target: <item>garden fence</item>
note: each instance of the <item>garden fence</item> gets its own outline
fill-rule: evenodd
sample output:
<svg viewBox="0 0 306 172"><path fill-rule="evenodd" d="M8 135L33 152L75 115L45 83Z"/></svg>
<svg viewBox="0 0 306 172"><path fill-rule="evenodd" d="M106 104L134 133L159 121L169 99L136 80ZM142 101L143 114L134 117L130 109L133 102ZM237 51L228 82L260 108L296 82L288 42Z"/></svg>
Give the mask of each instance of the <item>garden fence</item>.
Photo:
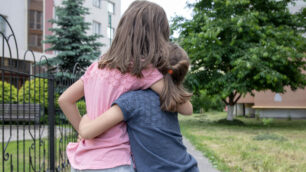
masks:
<svg viewBox="0 0 306 172"><path fill-rule="evenodd" d="M58 96L78 78L78 75L74 73L68 75L55 74L51 74L51 69L48 63L48 58L44 55L37 60L34 53L28 50L23 54L22 58L19 57L18 47L15 34L10 24L1 14L0 16L5 23L5 28L0 29L0 51L0 72L1 76L0 87L0 117L1 121L0 128L0 142L1 158L0 171L4 172L53 171L64 171L69 170L69 163L65 151L67 144L72 141L76 141L77 135L75 131L68 122L56 103ZM85 103L78 103L84 109ZM76 64L75 71L78 68Z"/></svg>

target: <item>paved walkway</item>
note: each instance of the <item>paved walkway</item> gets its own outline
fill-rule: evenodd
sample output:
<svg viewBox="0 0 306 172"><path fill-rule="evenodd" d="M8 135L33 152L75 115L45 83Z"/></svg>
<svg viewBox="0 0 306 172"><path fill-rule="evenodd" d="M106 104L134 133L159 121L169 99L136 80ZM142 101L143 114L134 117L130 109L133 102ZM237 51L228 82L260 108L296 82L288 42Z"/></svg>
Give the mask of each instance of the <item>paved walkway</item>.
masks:
<svg viewBox="0 0 306 172"><path fill-rule="evenodd" d="M10 126L8 125L2 126L1 124L0 129L0 144L2 141L2 135L4 132L4 142L7 142L8 140L12 141L16 141L18 137L19 142L20 141L24 140L23 139L27 140L38 139L40 135L41 138L47 138L48 136L48 126L46 125L41 125L39 130L39 126L37 124L34 129L34 125L24 125L26 126L20 125L18 126L14 125ZM56 127L56 137L60 137L61 135L61 133L65 135L72 131L72 129L60 127ZM4 127L4 131L3 129ZM18 131L17 129L18 127Z"/></svg>
<svg viewBox="0 0 306 172"><path fill-rule="evenodd" d="M198 165L200 172L219 172L219 171L215 169L207 158L203 156L203 154L195 149L195 148L184 136L183 141L184 145L187 147L187 151L197 160L198 164Z"/></svg>

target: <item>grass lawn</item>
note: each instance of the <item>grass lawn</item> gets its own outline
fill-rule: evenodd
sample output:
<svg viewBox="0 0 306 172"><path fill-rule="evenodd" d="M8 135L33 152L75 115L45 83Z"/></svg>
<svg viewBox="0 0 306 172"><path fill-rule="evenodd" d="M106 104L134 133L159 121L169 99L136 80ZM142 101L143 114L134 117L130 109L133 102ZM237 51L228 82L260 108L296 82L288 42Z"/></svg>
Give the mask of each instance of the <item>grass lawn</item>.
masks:
<svg viewBox="0 0 306 172"><path fill-rule="evenodd" d="M226 112L211 112L203 114L195 114L191 117L179 116L182 134L189 139L197 149L201 151L205 156L209 158L215 167L221 171L245 171L249 172L253 171L274 172L302 172L306 171L306 120L280 120L276 119L270 120L265 120L245 118L236 118L243 122L242 124L237 122L235 125L231 125L218 120L226 118Z"/></svg>
<svg viewBox="0 0 306 172"><path fill-rule="evenodd" d="M39 147L39 140L35 140L35 144L32 140L27 140L23 142L22 140L17 143L17 141L13 141L8 144L6 151L9 155L8 160L4 164L4 172L15 171L36 171L43 171L47 169L49 165L48 151L48 139L42 139L41 145ZM57 139L56 144L56 159L55 163L58 164L65 162L66 156L65 150L67 143L68 145L68 140L66 140L61 144L59 144L61 139ZM0 157L1 164L0 165L0 172L3 172L3 166L2 162L3 160L2 153L3 147L3 143L0 143L1 156ZM61 149L63 154L60 157L59 153L59 149ZM32 166L30 166L30 160L32 160ZM71 168L67 168L66 172L67 171ZM4 147L7 145L4 143ZM34 150L34 145L36 146ZM31 159L29 158L31 154Z"/></svg>

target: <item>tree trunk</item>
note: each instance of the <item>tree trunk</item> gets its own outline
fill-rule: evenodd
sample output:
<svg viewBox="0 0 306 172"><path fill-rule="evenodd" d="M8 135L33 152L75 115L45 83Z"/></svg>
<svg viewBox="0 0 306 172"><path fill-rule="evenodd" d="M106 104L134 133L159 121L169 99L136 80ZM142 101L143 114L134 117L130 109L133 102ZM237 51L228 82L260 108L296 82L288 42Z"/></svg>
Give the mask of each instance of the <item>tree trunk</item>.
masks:
<svg viewBox="0 0 306 172"><path fill-rule="evenodd" d="M227 120L229 121L233 121L234 117L233 111L234 109L234 105L227 105Z"/></svg>

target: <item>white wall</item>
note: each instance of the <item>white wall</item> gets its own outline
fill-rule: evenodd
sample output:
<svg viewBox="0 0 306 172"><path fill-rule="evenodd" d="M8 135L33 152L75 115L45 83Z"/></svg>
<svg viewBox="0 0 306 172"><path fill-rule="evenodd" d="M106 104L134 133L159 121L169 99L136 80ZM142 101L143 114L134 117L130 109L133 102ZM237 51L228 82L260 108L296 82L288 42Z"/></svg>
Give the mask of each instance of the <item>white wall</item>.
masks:
<svg viewBox="0 0 306 172"><path fill-rule="evenodd" d="M259 114L260 116L260 118L277 118L290 119L288 118L295 119L306 119L306 110L304 109L256 109L256 114Z"/></svg>
<svg viewBox="0 0 306 172"><path fill-rule="evenodd" d="M23 54L27 47L27 6L26 1L14 0L6 1L8 0L0 0L0 14L1 14L7 17L7 19L11 26L16 37L19 51L19 57L22 58ZM16 59L16 49L15 44L12 38L10 38L10 43L12 50L12 57ZM12 33L9 28L10 27L6 26L6 34L7 36L11 34ZM10 56L7 47L5 49L5 56L8 57ZM2 41L0 50L1 56L2 54Z"/></svg>
<svg viewBox="0 0 306 172"><path fill-rule="evenodd" d="M0 0L0 14L1 14L7 17L7 19L11 26L16 37L19 55L19 59L24 59L24 54L28 47L27 36L28 38L28 18L27 20L28 12L28 5L27 0ZM12 55L12 58L16 59L17 57L15 43L11 37L10 39L10 43ZM41 57L43 54L38 52L34 52L35 60L35 61L39 61ZM30 61L34 61L34 56L30 53L28 53L25 58L25 60ZM5 57L10 57L9 53L8 48L5 43ZM12 33L9 28L7 26L6 31L7 36L11 34ZM1 45L0 52L2 56L2 43L0 43ZM49 57L49 55L46 56Z"/></svg>

